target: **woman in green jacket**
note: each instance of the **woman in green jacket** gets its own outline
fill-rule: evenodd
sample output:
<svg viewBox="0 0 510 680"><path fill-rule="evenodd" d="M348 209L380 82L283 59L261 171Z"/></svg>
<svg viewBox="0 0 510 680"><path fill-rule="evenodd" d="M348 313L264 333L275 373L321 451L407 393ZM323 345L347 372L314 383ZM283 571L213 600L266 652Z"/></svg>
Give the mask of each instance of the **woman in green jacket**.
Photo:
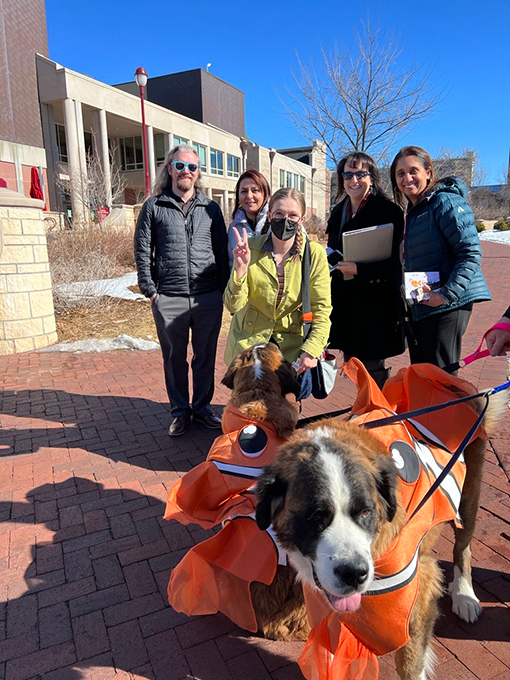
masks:
<svg viewBox="0 0 510 680"><path fill-rule="evenodd" d="M241 235L235 228L237 243L233 251L234 263L229 282L224 293L224 303L228 310L234 314L229 333L225 354L225 361L228 366L237 354L255 344L272 340L277 343L285 358L296 365L297 374L315 366L328 341L330 326L331 303L329 270L325 249L315 241L310 243L311 268L310 277L310 292L312 316L312 329L306 340L303 339L303 327L301 297L302 268L301 257L306 236L302 228L306 207L303 195L298 190L286 188L276 191L269 202L268 217L270 232L248 239L245 229Z"/></svg>

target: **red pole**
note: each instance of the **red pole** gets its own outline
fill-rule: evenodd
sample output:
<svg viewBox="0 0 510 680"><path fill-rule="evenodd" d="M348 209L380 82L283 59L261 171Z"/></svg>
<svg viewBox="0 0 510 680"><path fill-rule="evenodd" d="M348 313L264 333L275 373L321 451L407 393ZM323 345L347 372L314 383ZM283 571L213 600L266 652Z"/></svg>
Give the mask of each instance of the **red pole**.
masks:
<svg viewBox="0 0 510 680"><path fill-rule="evenodd" d="M144 165L145 175L146 197L150 195L151 190L149 174L148 158L147 143L147 133L145 119L145 107L144 102L145 86L139 86L140 91L141 103L142 119L143 143Z"/></svg>

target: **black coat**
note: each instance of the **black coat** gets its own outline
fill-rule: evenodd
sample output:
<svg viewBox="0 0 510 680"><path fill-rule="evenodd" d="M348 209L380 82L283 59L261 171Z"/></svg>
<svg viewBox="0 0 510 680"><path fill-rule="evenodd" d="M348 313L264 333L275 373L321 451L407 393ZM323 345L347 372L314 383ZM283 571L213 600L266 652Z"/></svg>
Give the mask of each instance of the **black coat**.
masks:
<svg viewBox="0 0 510 680"><path fill-rule="evenodd" d="M400 245L403 232L404 218L402 210L389 199L379 196L370 196L365 204L355 216L346 222L340 233L340 226L342 211L345 199L333 209L328 222L328 246L342 251L342 232L388 223L394 224L392 257L379 263L357 263L358 274L351 280L345 281L340 271L333 271L331 278L333 310L331 316L330 348L343 350L347 354L363 360L382 359L402 353L405 349L403 327L403 306L400 290L402 271L400 260Z"/></svg>
<svg viewBox="0 0 510 680"><path fill-rule="evenodd" d="M191 206L185 216L180 204L167 192L147 200L143 206L136 225L134 241L139 288L147 298L157 292L165 295L189 296L218 290L223 293L230 274L227 249L227 233L220 206L197 189Z"/></svg>

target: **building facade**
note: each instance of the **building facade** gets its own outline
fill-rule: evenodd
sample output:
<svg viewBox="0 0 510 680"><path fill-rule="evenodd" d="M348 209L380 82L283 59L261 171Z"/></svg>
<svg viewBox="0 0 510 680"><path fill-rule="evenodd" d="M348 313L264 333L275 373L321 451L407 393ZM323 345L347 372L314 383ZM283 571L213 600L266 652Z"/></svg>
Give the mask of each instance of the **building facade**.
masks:
<svg viewBox="0 0 510 680"><path fill-rule="evenodd" d="M142 200L145 192L143 147L141 133L141 106L138 94L132 94L132 85L110 86L64 67L42 55L36 56L44 142L50 174L66 173L80 182L87 183L87 156L92 147L99 156L107 182L110 168L110 150L115 149L114 161L122 173L126 184L124 194L117 203L134 204ZM273 187L292 186L301 190L305 195L310 212L324 219L328 198L325 190L326 158L320 146L311 147L305 163L294 158L285 150L267 149L233 132L181 114L149 100L144 104L148 139L148 168L151 186L168 150L178 144L189 144L195 149L200 160L204 184L208 196L219 202L227 216L232 211L237 179L245 169L256 168L266 175ZM242 106L237 96L236 114L224 122L234 129L244 129L244 95ZM49 184L50 205L56 209L66 208L54 183ZM219 81L220 92L226 92L226 84L199 69L203 74L209 96L215 82ZM83 215L87 208L76 194L71 196L73 216ZM152 87L149 78L147 92L162 92ZM158 95L158 101L166 101L162 95Z"/></svg>
<svg viewBox="0 0 510 680"><path fill-rule="evenodd" d="M36 52L47 56L48 48L45 8L44 0L2 0L0 15L0 95L0 173L1 185L30 197L32 167L39 169L40 184L47 185L46 161L39 103L35 56Z"/></svg>

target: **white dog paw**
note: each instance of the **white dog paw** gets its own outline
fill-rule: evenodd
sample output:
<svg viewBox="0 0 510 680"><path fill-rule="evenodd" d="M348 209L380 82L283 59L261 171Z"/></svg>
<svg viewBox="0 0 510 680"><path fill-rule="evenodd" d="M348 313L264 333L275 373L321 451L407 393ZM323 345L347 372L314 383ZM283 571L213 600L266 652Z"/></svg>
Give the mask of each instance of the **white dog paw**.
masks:
<svg viewBox="0 0 510 680"><path fill-rule="evenodd" d="M463 620L470 623L474 623L482 613L482 609L471 585L460 573L455 573L454 579L449 585L449 592L452 599L452 611Z"/></svg>

